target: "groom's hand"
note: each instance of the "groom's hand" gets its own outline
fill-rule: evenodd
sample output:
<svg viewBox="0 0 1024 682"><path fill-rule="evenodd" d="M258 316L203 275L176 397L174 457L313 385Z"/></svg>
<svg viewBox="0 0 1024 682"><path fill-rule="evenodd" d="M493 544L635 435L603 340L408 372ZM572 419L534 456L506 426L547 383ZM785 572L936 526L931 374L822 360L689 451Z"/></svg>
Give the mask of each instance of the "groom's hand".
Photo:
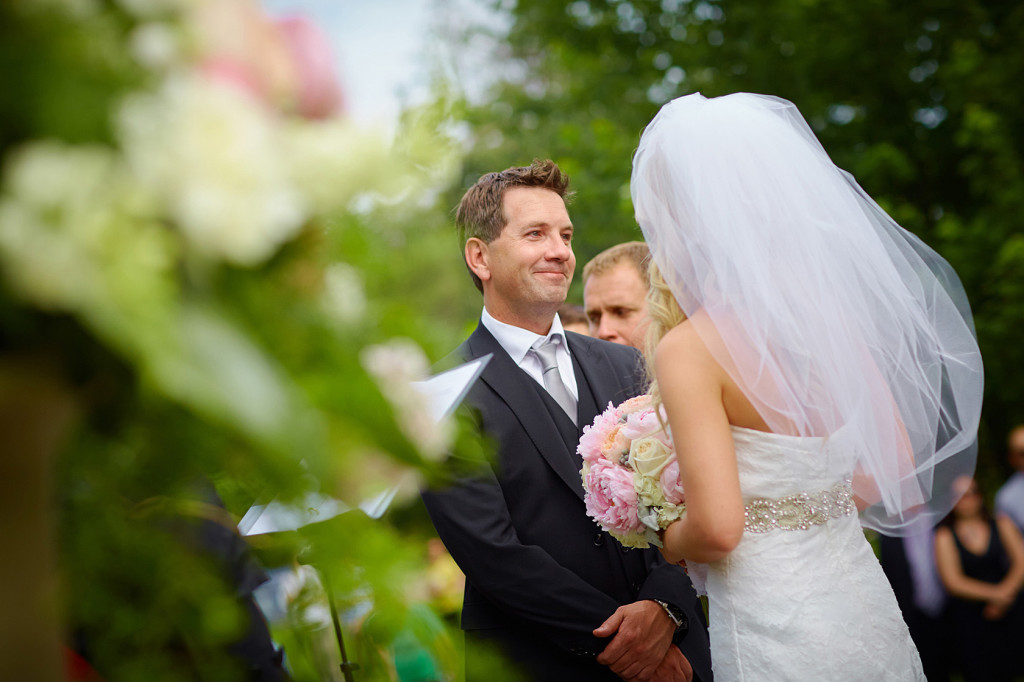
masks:
<svg viewBox="0 0 1024 682"><path fill-rule="evenodd" d="M656 675L670 646L675 629L673 622L658 603L646 600L621 606L599 627L592 632L597 637L614 636L597 658L598 662L607 666L622 679L643 681L659 679Z"/></svg>
<svg viewBox="0 0 1024 682"><path fill-rule="evenodd" d="M691 664L675 645L670 645L661 663L651 677L643 678L645 682L693 682L693 670Z"/></svg>

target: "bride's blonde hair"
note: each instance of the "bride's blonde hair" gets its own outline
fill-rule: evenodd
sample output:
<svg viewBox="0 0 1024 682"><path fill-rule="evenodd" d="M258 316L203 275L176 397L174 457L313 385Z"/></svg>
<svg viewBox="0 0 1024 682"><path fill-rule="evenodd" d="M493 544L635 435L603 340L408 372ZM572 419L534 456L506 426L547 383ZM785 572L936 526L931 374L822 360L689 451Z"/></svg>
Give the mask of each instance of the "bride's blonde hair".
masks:
<svg viewBox="0 0 1024 682"><path fill-rule="evenodd" d="M650 284L646 298L648 316L650 320L645 339L644 353L649 384L649 392L652 396L655 405L660 404L660 394L654 372L654 355L658 344L667 332L687 319L657 266L651 261L649 268L649 276Z"/></svg>

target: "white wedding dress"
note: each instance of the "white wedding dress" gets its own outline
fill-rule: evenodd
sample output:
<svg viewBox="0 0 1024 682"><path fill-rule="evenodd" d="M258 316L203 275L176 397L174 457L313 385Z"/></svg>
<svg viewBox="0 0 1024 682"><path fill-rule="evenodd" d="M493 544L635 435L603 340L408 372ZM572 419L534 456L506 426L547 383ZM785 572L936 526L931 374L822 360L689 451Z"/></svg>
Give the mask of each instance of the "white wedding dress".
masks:
<svg viewBox="0 0 1024 682"><path fill-rule="evenodd" d="M787 436L732 427L741 485L748 511L747 528L739 545L724 559L707 565L706 587L710 609L710 636L715 682L789 680L803 682L925 680L920 659L889 584L857 520L848 483L853 467L853 454L843 446L841 431L828 439Z"/></svg>

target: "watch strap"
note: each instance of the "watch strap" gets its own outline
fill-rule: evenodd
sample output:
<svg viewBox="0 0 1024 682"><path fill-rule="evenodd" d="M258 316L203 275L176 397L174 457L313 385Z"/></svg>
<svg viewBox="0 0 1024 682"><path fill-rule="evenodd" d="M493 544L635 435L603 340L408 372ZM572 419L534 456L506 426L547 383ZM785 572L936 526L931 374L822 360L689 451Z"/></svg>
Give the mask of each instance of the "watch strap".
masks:
<svg viewBox="0 0 1024 682"><path fill-rule="evenodd" d="M658 599L651 599L656 603L664 610L674 624L676 632L682 629L688 625L688 621L685 613L673 605L665 601Z"/></svg>

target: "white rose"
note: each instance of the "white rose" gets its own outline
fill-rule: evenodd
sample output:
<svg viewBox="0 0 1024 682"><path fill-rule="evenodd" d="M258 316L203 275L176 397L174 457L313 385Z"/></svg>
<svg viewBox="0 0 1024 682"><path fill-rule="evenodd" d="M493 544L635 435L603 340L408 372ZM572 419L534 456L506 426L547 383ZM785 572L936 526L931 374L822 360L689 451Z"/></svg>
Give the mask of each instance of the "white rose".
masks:
<svg viewBox="0 0 1024 682"><path fill-rule="evenodd" d="M634 440L630 445L630 458L637 472L646 476L657 477L665 466L672 460L674 453L661 441L652 437Z"/></svg>

